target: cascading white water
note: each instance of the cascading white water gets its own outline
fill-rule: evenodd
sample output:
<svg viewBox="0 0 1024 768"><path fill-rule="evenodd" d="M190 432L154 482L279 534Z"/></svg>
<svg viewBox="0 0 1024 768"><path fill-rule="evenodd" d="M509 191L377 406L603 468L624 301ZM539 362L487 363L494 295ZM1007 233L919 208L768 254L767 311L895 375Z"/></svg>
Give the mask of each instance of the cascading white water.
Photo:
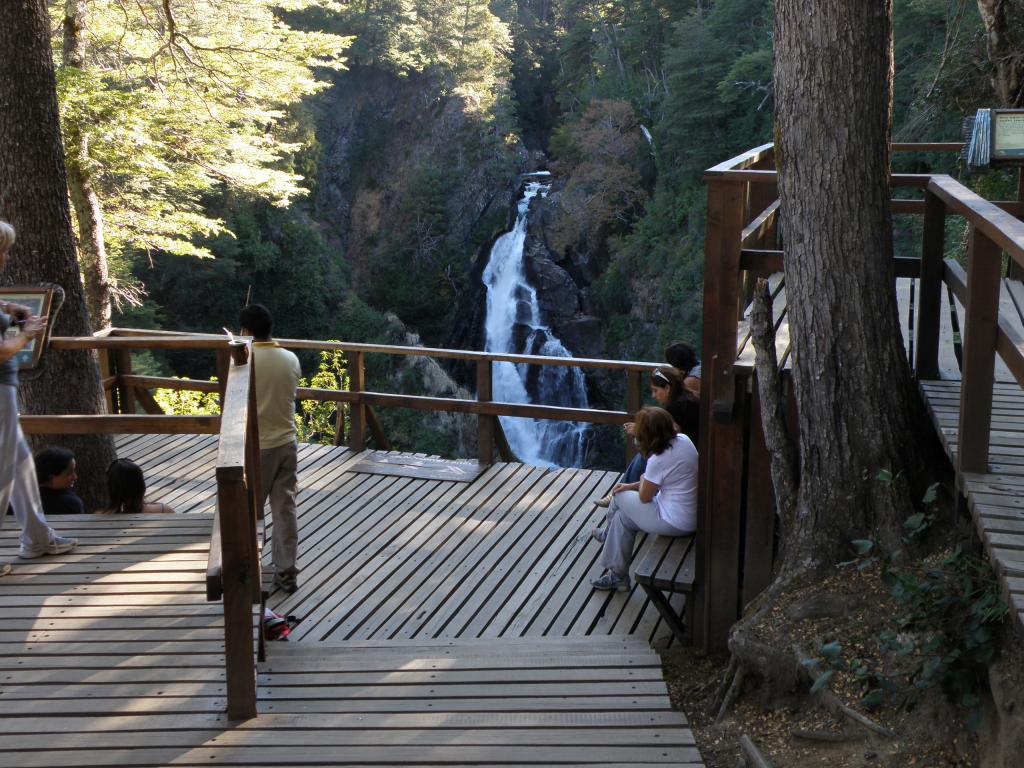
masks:
<svg viewBox="0 0 1024 768"><path fill-rule="evenodd" d="M530 201L538 195L545 197L550 186L536 179L528 182L522 198L518 202L517 217L513 229L498 238L491 249L489 262L483 273L483 281L487 289L486 351L564 357L571 356L551 330L541 322L536 292L525 277L523 255ZM493 367L493 395L495 400L517 403L532 403L580 408L588 407L584 379L580 369L566 366L529 366L500 361ZM559 421L501 417L501 423L513 451L523 462L541 465L580 466L585 455L588 432L586 425Z"/></svg>

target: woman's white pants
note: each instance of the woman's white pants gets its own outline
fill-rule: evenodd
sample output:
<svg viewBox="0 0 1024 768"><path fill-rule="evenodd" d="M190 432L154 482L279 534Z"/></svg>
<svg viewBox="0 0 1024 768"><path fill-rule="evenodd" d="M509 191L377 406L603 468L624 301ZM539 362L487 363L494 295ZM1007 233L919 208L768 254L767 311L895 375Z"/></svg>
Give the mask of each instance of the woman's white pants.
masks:
<svg viewBox="0 0 1024 768"><path fill-rule="evenodd" d="M620 577L628 576L629 564L632 558L636 535L638 531L673 537L687 535L693 532L680 530L660 518L656 504L652 502L641 502L637 491L624 491L614 495L607 517L607 528L601 556L601 563L603 567Z"/></svg>
<svg viewBox="0 0 1024 768"><path fill-rule="evenodd" d="M44 548L54 538L54 533L46 521L42 509L37 477L31 452L20 427L17 408L17 387L0 385L0 527L9 505L13 506L16 519L21 528L20 543L25 550L38 550Z"/></svg>

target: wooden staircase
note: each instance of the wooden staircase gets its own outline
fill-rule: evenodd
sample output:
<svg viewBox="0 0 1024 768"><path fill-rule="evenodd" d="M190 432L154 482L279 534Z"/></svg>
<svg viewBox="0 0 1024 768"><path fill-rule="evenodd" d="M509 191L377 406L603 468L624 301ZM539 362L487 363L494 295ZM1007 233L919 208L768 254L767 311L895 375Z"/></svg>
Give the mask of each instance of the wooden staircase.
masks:
<svg viewBox="0 0 1024 768"><path fill-rule="evenodd" d="M515 638L327 643L269 643L267 661L260 665L258 679L259 723L283 722L290 729L309 730L296 740L305 744L303 760L312 760L315 752L333 765L363 764L426 765L634 765L667 764L690 766L703 764L683 714L671 710L659 659L644 639L630 636L594 636L566 638Z"/></svg>

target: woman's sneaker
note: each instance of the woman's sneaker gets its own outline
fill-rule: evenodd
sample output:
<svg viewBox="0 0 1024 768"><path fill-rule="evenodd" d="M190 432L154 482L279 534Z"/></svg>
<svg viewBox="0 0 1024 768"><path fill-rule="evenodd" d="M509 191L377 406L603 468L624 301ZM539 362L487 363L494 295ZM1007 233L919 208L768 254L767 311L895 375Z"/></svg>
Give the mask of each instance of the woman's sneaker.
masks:
<svg viewBox="0 0 1024 768"><path fill-rule="evenodd" d="M603 528L596 528L592 530L590 535L592 539L596 540L597 542L604 543L606 538L607 533L607 529Z"/></svg>
<svg viewBox="0 0 1024 768"><path fill-rule="evenodd" d="M604 497L593 501L593 505L598 507L605 508L609 507L613 499L613 495L611 494Z"/></svg>
<svg viewBox="0 0 1024 768"><path fill-rule="evenodd" d="M619 576L609 571L600 577L591 581L592 587L598 590L617 591L628 590L630 587L628 576Z"/></svg>
<svg viewBox="0 0 1024 768"><path fill-rule="evenodd" d="M30 548L22 545L19 551L19 559L33 559L47 555L60 555L73 551L78 545L78 540L55 535L45 546L34 548Z"/></svg>

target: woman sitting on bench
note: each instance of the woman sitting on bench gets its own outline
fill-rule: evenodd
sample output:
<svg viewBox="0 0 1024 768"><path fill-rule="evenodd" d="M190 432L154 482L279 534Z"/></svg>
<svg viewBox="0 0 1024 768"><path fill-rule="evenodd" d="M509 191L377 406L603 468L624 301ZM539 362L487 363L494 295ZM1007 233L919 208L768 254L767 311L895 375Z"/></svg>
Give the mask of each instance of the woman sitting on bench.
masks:
<svg viewBox="0 0 1024 768"><path fill-rule="evenodd" d="M601 563L606 570L605 574L590 583L598 590L629 589L628 569L633 553L635 538L638 531L672 537L692 534L696 528L697 484L698 455L695 446L686 435L677 434L671 415L662 408L646 407L636 414L634 434L640 453L648 460L643 475L638 482L617 484L612 490L613 498L607 518L607 529L594 529L592 537L603 543Z"/></svg>

